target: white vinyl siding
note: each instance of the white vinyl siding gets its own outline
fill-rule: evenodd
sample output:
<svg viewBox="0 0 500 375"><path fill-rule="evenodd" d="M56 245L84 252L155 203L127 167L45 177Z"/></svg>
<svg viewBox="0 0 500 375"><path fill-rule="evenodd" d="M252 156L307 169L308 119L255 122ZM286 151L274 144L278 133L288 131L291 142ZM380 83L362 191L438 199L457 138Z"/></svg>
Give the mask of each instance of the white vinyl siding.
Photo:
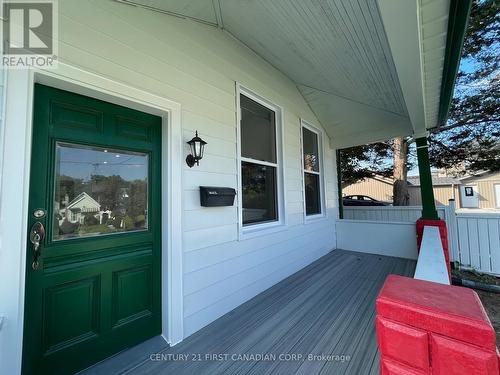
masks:
<svg viewBox="0 0 500 375"><path fill-rule="evenodd" d="M6 72L4 68L0 66L0 151L4 150L3 149L4 139L4 130L5 106L6 80ZM0 152L0 171L4 170L3 169L3 152ZM3 179L2 173L0 173L0 193L1 195L2 177Z"/></svg>
<svg viewBox="0 0 500 375"><path fill-rule="evenodd" d="M304 226L300 131L300 117L308 118L316 127L321 127L293 82L227 33L213 27L110 1L66 0L59 3L59 49L61 61L110 79L179 103L182 109L183 157L190 153L187 143L198 129L200 137L206 141L205 154L199 165L191 168L184 164L182 177L183 207L182 224L183 236L184 334L188 336L214 320L335 248L336 184L334 150L325 150L324 160L327 219ZM239 239L239 220L237 206L206 208L199 205L199 185L238 188L237 116L235 82L239 82L282 108L283 203L286 208L286 227L279 231L259 235L246 239Z"/></svg>

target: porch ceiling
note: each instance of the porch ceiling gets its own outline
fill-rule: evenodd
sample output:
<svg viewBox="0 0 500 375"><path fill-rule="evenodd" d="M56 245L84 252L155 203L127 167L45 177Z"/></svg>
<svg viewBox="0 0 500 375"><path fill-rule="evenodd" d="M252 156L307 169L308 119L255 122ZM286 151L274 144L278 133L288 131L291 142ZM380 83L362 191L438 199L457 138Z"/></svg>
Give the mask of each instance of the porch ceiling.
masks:
<svg viewBox="0 0 500 375"><path fill-rule="evenodd" d="M382 140L401 135L419 134L436 125L446 43L449 0L419 2L412 0L400 0L396 6L392 0L322 0L262 0L258 1L238 0L118 0L123 2L139 4L154 10L188 18L224 29L292 79L326 130L332 141L332 146L342 147Z"/></svg>

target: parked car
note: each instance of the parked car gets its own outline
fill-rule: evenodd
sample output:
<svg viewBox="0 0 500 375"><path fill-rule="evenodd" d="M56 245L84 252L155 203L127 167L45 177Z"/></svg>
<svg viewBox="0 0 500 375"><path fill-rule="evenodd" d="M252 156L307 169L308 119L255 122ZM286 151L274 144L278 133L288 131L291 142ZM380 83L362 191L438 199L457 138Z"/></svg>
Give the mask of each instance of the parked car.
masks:
<svg viewBox="0 0 500 375"><path fill-rule="evenodd" d="M365 195L350 195L343 197L343 205L346 206L388 206L389 204L385 202L379 201L375 199Z"/></svg>

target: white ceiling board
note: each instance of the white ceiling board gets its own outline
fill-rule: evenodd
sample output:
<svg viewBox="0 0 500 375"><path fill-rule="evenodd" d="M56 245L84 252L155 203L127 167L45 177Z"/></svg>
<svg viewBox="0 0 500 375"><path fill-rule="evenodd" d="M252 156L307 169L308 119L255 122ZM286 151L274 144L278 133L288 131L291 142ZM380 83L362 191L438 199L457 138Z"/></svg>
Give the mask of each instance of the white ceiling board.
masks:
<svg viewBox="0 0 500 375"><path fill-rule="evenodd" d="M312 0L275 0L271 1L221 0L222 11L225 29L299 84L311 87L403 115L407 113L388 45L378 11L373 1L329 0L319 2Z"/></svg>
<svg viewBox="0 0 500 375"><path fill-rule="evenodd" d="M422 39L421 41L422 45L424 86L426 126L428 129L438 125L438 118L443 70L445 56L450 0L426 0L421 2L420 13L420 18Z"/></svg>
<svg viewBox="0 0 500 375"><path fill-rule="evenodd" d="M181 0L183 1L175 0L126 0L122 2L141 5L151 9L152 10L157 10L188 17L193 19L212 24L217 25L217 18L214 6L218 6L217 0L215 3L211 0Z"/></svg>
<svg viewBox="0 0 500 375"><path fill-rule="evenodd" d="M413 130L409 118L401 115L380 109L304 86L299 85L298 87L304 97L324 127L331 140L331 147L340 148L353 146L378 141L383 141L398 136L408 136L412 134Z"/></svg>
<svg viewBox="0 0 500 375"><path fill-rule="evenodd" d="M339 144L349 143L347 137L355 137L355 143L369 135L387 136L416 134L420 136L436 124L438 111L447 31L447 22L450 0L217 0L126 0L155 9L199 20L216 26L220 26L294 81L332 138Z"/></svg>
<svg viewBox="0 0 500 375"><path fill-rule="evenodd" d="M417 0L399 0L396 2L392 0L378 0L379 7L384 23L385 29L390 46L409 114L413 127L417 133L425 133L425 117L424 96L422 80L422 69L420 47L419 22L418 17L419 16Z"/></svg>
<svg viewBox="0 0 500 375"><path fill-rule="evenodd" d="M403 93L416 136L422 136L426 134L426 130L437 125L437 121L446 45L448 14L451 0L399 0L395 2L391 0L378 0L380 11Z"/></svg>

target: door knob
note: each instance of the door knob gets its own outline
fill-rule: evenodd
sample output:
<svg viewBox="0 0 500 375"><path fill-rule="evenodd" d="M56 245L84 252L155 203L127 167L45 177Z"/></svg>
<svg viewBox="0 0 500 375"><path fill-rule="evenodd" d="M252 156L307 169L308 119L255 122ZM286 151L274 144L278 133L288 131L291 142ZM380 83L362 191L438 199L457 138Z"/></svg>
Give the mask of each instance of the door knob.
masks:
<svg viewBox="0 0 500 375"><path fill-rule="evenodd" d="M39 263L38 259L41 254L41 243L43 242L45 235L45 228L41 222L36 222L32 227L30 231L30 242L32 243L33 255L32 269L36 270L39 268Z"/></svg>

